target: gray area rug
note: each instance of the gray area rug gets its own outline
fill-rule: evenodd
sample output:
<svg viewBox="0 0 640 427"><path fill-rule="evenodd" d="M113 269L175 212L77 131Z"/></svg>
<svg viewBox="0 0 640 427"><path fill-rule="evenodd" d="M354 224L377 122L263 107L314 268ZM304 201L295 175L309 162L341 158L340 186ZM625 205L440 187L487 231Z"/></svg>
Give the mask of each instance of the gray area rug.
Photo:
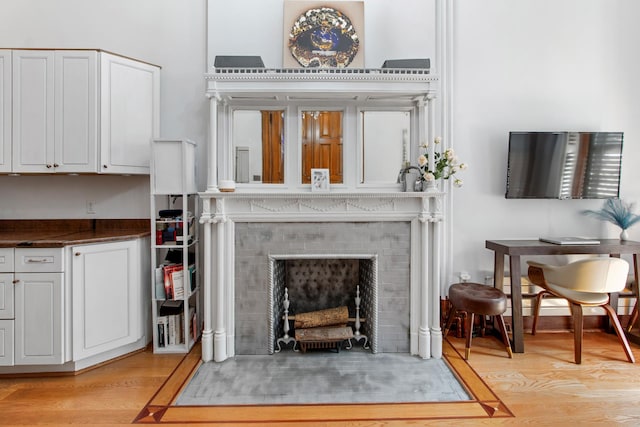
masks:
<svg viewBox="0 0 640 427"><path fill-rule="evenodd" d="M210 362L202 364L177 399L176 405L294 404L436 402L472 400L443 359L424 359L404 353L384 353L374 354L365 351L315 352L303 353L281 353L269 356L253 355L237 356L221 363Z"/></svg>

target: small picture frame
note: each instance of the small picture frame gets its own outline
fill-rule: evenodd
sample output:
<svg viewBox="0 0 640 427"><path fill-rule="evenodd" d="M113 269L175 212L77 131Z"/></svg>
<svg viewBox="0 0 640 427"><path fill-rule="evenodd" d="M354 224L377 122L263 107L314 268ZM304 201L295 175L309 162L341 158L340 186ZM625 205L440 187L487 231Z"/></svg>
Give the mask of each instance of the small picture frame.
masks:
<svg viewBox="0 0 640 427"><path fill-rule="evenodd" d="M311 168L311 192L328 192L330 180L329 175L329 169L325 169Z"/></svg>

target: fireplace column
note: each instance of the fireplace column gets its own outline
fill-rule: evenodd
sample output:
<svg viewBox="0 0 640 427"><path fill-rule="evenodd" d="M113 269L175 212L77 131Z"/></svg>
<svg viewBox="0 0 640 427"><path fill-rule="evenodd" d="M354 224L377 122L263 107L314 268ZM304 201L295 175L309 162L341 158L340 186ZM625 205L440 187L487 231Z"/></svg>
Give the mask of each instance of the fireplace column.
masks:
<svg viewBox="0 0 640 427"><path fill-rule="evenodd" d="M226 234L225 225L227 218L224 212L224 198L216 199L216 213L213 220L217 225L216 240L216 269L217 277L215 289L216 291L216 308L213 340L214 350L214 361L221 362L227 359L227 335L225 325L225 317L226 311L225 302L225 285L226 281L225 272L225 248Z"/></svg>
<svg viewBox="0 0 640 427"><path fill-rule="evenodd" d="M431 341L429 323L429 278L431 263L429 247L429 237L430 217L427 212L423 212L419 218L421 224L420 229L420 257L421 261L420 282L420 315L418 333L418 353L421 358L426 359L431 357ZM428 202L429 198L423 198L423 202Z"/></svg>

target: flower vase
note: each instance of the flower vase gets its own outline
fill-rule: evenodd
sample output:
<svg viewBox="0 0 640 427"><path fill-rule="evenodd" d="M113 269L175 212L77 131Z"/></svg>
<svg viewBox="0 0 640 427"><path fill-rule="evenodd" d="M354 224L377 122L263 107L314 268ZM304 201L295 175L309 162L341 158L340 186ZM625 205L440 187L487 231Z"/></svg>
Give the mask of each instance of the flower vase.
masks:
<svg viewBox="0 0 640 427"><path fill-rule="evenodd" d="M431 192L439 192L438 186L436 181L434 180L430 180L432 181L423 181L423 184L422 191L430 193Z"/></svg>
<svg viewBox="0 0 640 427"><path fill-rule="evenodd" d="M620 234L620 239L621 241L625 241L628 240L628 234L627 229L622 229L621 233Z"/></svg>

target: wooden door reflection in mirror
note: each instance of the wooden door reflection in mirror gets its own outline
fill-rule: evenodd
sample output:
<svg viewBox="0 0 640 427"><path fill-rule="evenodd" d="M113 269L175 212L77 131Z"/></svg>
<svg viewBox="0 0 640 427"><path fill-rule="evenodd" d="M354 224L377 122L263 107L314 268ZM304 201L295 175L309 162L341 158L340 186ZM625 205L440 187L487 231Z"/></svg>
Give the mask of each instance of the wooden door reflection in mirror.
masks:
<svg viewBox="0 0 640 427"><path fill-rule="evenodd" d="M237 183L271 183L280 184L284 183L284 110L234 110L233 115L233 145L235 157L235 167L234 176Z"/></svg>
<svg viewBox="0 0 640 427"><path fill-rule="evenodd" d="M342 111L303 111L301 119L302 137L302 183L311 183L311 168L325 168L330 170L330 184L343 183L342 118Z"/></svg>
<svg viewBox="0 0 640 427"><path fill-rule="evenodd" d="M284 183L284 171L283 124L284 120L282 111L262 111L262 171L263 175L262 180L263 183Z"/></svg>

